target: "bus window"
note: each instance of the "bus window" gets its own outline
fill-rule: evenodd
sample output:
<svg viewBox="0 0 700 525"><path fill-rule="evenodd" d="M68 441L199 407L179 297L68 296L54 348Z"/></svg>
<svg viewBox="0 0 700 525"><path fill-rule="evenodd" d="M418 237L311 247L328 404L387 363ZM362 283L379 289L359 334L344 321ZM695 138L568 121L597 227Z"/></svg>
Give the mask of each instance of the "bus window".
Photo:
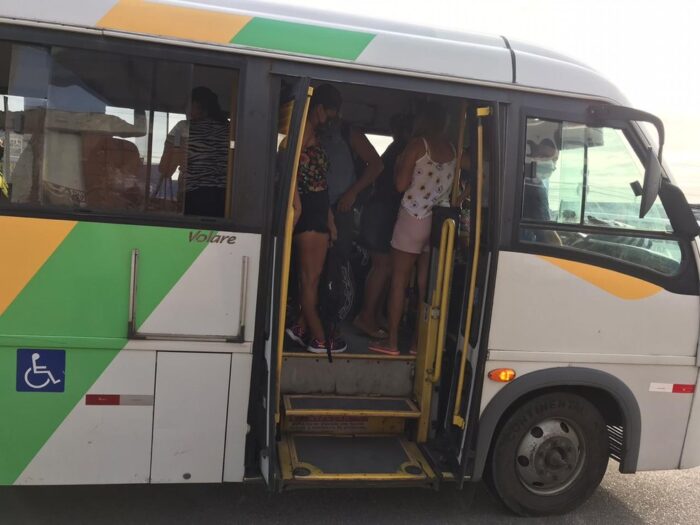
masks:
<svg viewBox="0 0 700 525"><path fill-rule="evenodd" d="M5 70L0 72L4 110L1 133L7 146L3 169L10 191L3 206L11 206L140 215L184 215L225 217L229 189L232 185L233 133L236 112L238 73L233 70L80 49L23 46L4 43L0 47Z"/></svg>
<svg viewBox="0 0 700 525"><path fill-rule="evenodd" d="M682 257L679 243L671 237L673 230L661 202L657 201L643 219L639 219L640 197L636 196L630 184L644 179L644 168L622 131L610 128L592 128L583 124L530 118L527 122L527 130L523 185L522 218L528 227L521 227L521 241L559 245L567 248L595 253L637 265L668 275L675 274L679 269ZM546 223L548 227L538 228L532 223ZM567 225L567 228L556 228L556 224ZM648 232L648 236L635 232Z"/></svg>
<svg viewBox="0 0 700 525"><path fill-rule="evenodd" d="M0 71L0 88L2 92L2 118L0 124L4 147L2 162L2 171L6 186L7 195L0 203L12 202L23 203L34 201L38 198L35 181L41 178L43 167L43 141L50 59L48 47L29 46L0 42L0 60L4 67Z"/></svg>

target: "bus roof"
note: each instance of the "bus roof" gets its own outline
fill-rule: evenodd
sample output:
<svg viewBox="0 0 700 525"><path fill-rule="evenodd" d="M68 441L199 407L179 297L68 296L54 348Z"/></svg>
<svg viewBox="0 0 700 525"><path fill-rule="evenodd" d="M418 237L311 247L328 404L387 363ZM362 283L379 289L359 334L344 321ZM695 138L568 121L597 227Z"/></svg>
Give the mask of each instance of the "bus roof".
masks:
<svg viewBox="0 0 700 525"><path fill-rule="evenodd" d="M313 59L354 64L361 67L388 69L412 74L437 76L470 81L562 92L580 96L602 98L625 105L626 99L614 85L590 67L557 53L502 37L415 26L293 6L287 6L256 0L92 0L65 0L48 4L43 0L23 0L19 2L4 2L0 10L0 17L160 37L168 39L222 45L242 49L271 51L295 59Z"/></svg>

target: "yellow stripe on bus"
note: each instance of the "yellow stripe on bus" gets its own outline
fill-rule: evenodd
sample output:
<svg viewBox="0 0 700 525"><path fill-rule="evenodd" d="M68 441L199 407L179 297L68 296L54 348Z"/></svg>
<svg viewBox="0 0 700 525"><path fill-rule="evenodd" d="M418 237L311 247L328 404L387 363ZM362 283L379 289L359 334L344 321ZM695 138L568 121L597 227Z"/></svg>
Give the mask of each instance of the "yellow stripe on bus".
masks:
<svg viewBox="0 0 700 525"><path fill-rule="evenodd" d="M253 17L231 14L218 11L176 6L142 0L121 0L97 23L98 27L138 33L151 34L198 41L203 41L219 43L228 43Z"/></svg>
<svg viewBox="0 0 700 525"><path fill-rule="evenodd" d="M648 298L660 292L662 288L641 279L607 269L587 264L552 257L540 256L544 260L555 265L568 272L619 298L629 300L636 300Z"/></svg>
<svg viewBox="0 0 700 525"><path fill-rule="evenodd" d="M11 217L1 217L0 222L0 245L2 252L0 259L0 314L1 316L63 241L77 223L76 221L64 221Z"/></svg>

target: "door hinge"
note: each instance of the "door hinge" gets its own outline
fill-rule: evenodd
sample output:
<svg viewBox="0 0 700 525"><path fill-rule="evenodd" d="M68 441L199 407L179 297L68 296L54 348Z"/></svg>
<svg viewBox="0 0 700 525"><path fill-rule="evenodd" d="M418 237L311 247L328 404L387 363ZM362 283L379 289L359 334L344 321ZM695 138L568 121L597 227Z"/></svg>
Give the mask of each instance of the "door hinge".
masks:
<svg viewBox="0 0 700 525"><path fill-rule="evenodd" d="M432 308L430 312L430 315L431 319L439 319L440 317L440 308Z"/></svg>

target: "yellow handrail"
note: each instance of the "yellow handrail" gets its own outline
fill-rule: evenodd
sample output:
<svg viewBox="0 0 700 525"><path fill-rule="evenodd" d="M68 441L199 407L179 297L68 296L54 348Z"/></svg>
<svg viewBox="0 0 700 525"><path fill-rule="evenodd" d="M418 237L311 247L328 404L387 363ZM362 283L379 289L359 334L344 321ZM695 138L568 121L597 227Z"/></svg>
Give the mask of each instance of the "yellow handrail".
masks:
<svg viewBox="0 0 700 525"><path fill-rule="evenodd" d="M278 329L277 356L277 369L275 403L275 421L279 424L280 416L281 373L283 362L283 352L286 321L286 314L291 256L293 231L294 227L294 214L293 205L297 182L297 174L308 113L310 100L313 93L313 88L309 86L303 110L298 139L294 155L293 168L286 214L284 236L284 243L282 253L282 272L280 288L279 320Z"/></svg>
<svg viewBox="0 0 700 525"><path fill-rule="evenodd" d="M450 287L452 274L454 245L456 226L454 219L448 219L443 222L441 233L439 273L438 276L437 287L439 291L438 299L440 312L436 341L436 352L433 370L429 373L428 380L434 383L438 382L441 376L442 362L445 343L445 335L447 320L447 313Z"/></svg>
<svg viewBox="0 0 700 525"><path fill-rule="evenodd" d="M460 183L461 168L463 152L463 145L465 132L467 112L467 104L464 100L460 106L460 125L456 150L456 162L453 180L453 185L451 193L451 206L454 207L458 206L461 198Z"/></svg>
<svg viewBox="0 0 700 525"><path fill-rule="evenodd" d="M487 107L477 108L477 172L475 238L468 302L468 306L459 374L457 388L455 394L455 402L453 414L453 424L464 429L466 422L460 415L462 402L462 391L464 387L464 382L473 314L474 300L481 243L483 187L484 155L483 123L482 118L490 115L491 109Z"/></svg>

